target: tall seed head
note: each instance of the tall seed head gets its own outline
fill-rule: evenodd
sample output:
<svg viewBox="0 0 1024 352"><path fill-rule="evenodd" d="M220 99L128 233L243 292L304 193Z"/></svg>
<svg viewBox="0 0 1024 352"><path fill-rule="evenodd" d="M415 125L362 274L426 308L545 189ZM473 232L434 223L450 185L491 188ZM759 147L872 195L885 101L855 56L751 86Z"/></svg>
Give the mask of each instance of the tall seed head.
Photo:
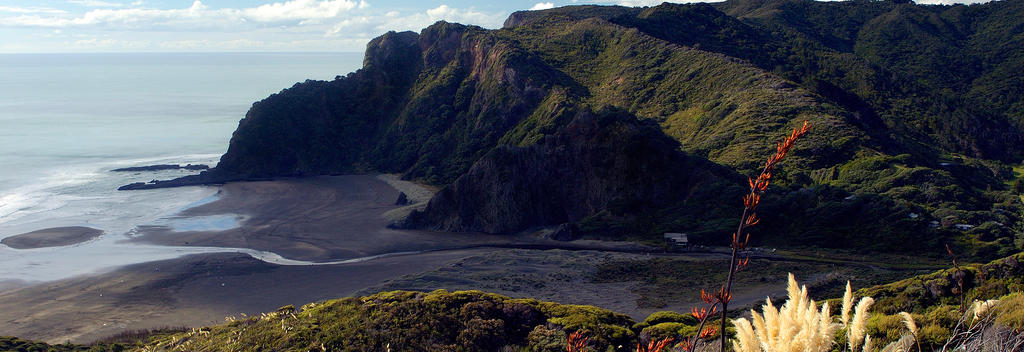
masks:
<svg viewBox="0 0 1024 352"><path fill-rule="evenodd" d="M847 328L849 323L851 310L853 307L853 296L850 282L848 281L846 285L846 289L844 294L841 313L842 325L845 328Z"/></svg>

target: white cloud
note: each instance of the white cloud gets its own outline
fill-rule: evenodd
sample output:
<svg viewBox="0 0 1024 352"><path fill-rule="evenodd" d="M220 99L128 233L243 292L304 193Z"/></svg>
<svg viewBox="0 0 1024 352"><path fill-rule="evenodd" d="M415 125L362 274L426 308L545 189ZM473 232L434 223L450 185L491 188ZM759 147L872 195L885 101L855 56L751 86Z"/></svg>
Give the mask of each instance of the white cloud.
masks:
<svg viewBox="0 0 1024 352"><path fill-rule="evenodd" d="M90 38L89 39L78 40L72 43L77 48L89 50L108 49L141 49L150 47L152 43L148 41L135 41L111 39Z"/></svg>
<svg viewBox="0 0 1024 352"><path fill-rule="evenodd" d="M418 31L438 21L445 21L471 25L476 25L487 28L500 28L508 13L486 13L471 9L454 8L447 5L442 5L421 12L404 15L397 11L390 11L382 15L374 15L352 16L333 23L333 27L326 33L333 37L344 35L349 36L355 34L373 37L389 30L402 31L407 30Z"/></svg>
<svg viewBox="0 0 1024 352"><path fill-rule="evenodd" d="M660 5L665 2L674 3L682 3L680 4L689 3L714 2L719 2L725 0L689 0L677 1L655 0L607 0L598 2L603 3L614 4L616 5L633 7L656 6Z"/></svg>
<svg viewBox="0 0 1024 352"><path fill-rule="evenodd" d="M532 10L543 10L550 9L554 7L554 4L551 2L540 2L542 3L537 3L532 7L528 10L534 11Z"/></svg>
<svg viewBox="0 0 1024 352"><path fill-rule="evenodd" d="M60 13L33 13L22 11L22 15L10 17L0 17L0 26L57 27L85 26L102 27L110 29L165 29L196 30L233 27L237 30L243 30L239 26L246 25L253 27L266 26L314 24L339 17L347 12L360 7L365 8L369 6L365 1L337 0L291 0L266 4L257 7L237 9L228 8L220 9L211 9L200 1L196 0L188 8L170 9L136 8L103 8L90 10L76 17Z"/></svg>
<svg viewBox="0 0 1024 352"><path fill-rule="evenodd" d="M15 13L19 13L26 14L24 13L43 14L64 14L68 12L63 10L53 8L43 7L20 7L4 6L0 6L0 12Z"/></svg>
<svg viewBox="0 0 1024 352"><path fill-rule="evenodd" d="M71 12L51 8L0 6L0 51L128 51L307 50L361 50L367 41L387 31L420 30L440 20L490 28L500 28L508 13L504 11L489 12L470 7L463 8L434 3L416 10L394 8L389 6L372 7L368 0L273 0L256 2L250 6L222 8L213 0L195 0L169 8L159 7L158 2L146 0L60 0Z"/></svg>
<svg viewBox="0 0 1024 352"><path fill-rule="evenodd" d="M484 27L493 28L499 27L507 14L488 14L476 11L472 9L465 9L453 8L446 5L441 5L435 8L427 10L426 13L431 23L442 20L466 24L480 25Z"/></svg>
<svg viewBox="0 0 1024 352"><path fill-rule="evenodd" d="M614 2L618 5L635 7L648 6L656 6L666 1L662 0L621 0ZM669 1L675 3L682 3L677 1ZM692 2L697 2L696 0Z"/></svg>
<svg viewBox="0 0 1024 352"><path fill-rule="evenodd" d="M243 9L242 12L246 18L258 21L267 22L290 20L317 20L337 17L344 12L349 11L362 5L353 1L341 0L328 0L324 1L310 0L291 0L293 1L280 2L262 5L255 8Z"/></svg>
<svg viewBox="0 0 1024 352"><path fill-rule="evenodd" d="M65 0L69 3L89 7L123 7L125 4L104 1L98 0Z"/></svg>

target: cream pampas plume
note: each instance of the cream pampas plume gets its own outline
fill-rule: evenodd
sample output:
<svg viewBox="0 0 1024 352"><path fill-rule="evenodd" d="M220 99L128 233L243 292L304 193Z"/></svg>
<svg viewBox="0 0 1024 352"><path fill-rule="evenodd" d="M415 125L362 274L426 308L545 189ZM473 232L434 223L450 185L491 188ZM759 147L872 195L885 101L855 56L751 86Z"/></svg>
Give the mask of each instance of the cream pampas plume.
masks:
<svg viewBox="0 0 1024 352"><path fill-rule="evenodd" d="M849 345L851 351L856 351L857 349L865 338L866 326L869 314L868 310L874 302L873 298L869 297L863 297L856 306L854 314L848 327L847 334Z"/></svg>
<svg viewBox="0 0 1024 352"><path fill-rule="evenodd" d="M732 321L736 329L736 338L733 342L733 350L737 352L760 352L761 348L760 344L756 337L752 326L748 320L740 318Z"/></svg>
<svg viewBox="0 0 1024 352"><path fill-rule="evenodd" d="M977 321L981 318L985 317L986 312L999 301L994 299L993 300L981 301L975 301L972 306L973 316L973 321Z"/></svg>
<svg viewBox="0 0 1024 352"><path fill-rule="evenodd" d="M751 310L752 323L743 317L732 321L737 330L736 340L733 344L734 350L741 352L785 352L828 351L834 343L836 325L832 323L829 306L825 304L818 308L817 304L808 298L807 289L798 285L791 273L787 290L789 296L787 302L777 309L768 299L762 309L762 313Z"/></svg>
<svg viewBox="0 0 1024 352"><path fill-rule="evenodd" d="M900 312L899 314L903 319L904 323L911 334L916 337L918 335L918 331L916 323L910 313L904 312Z"/></svg>
<svg viewBox="0 0 1024 352"><path fill-rule="evenodd" d="M844 295L842 303L842 311L841 313L842 325L845 329L848 325L850 318L850 312L853 307L854 300L853 296L850 282L848 281L846 285L846 289Z"/></svg>

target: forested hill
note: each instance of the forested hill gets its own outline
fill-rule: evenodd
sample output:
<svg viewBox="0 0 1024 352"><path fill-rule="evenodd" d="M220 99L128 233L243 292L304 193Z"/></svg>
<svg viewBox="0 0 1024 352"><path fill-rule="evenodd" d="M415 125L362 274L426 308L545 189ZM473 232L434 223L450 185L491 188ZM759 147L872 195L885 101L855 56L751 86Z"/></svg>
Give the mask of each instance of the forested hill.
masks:
<svg viewBox="0 0 1024 352"><path fill-rule="evenodd" d="M783 135L806 120L814 127L784 162L761 208L763 220L753 237L762 244L840 248L862 251L916 251L937 253L948 242L961 252L989 258L1019 250L1024 241L1019 176L1014 170L1024 156L1024 1L996 1L980 5L930 6L882 1L819 2L807 0L753 1L741 0L712 4L666 5L644 8L580 6L514 13L499 30L441 22L417 32L388 33L368 43L363 69L331 81L305 81L254 104L239 125L219 166L199 176L137 187L147 187L274 177L390 171L443 188L422 212L414 213L404 225L431 229L509 233L542 226L573 224L586 236L604 238L656 238L663 232L686 232L706 244L725 239L736 219L747 176L755 172Z"/></svg>

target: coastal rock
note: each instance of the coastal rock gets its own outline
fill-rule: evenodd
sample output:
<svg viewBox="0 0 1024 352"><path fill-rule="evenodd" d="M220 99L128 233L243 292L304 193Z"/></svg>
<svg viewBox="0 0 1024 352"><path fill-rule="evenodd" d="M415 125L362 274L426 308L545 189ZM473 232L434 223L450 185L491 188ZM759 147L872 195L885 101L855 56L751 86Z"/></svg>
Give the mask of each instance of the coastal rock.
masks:
<svg viewBox="0 0 1024 352"><path fill-rule="evenodd" d="M192 170L196 171L201 170L206 170L210 168L208 165L200 164L192 165L194 164L188 164L184 166L177 164L158 164L154 165L135 167L118 168L110 171L115 172L139 172L152 171L175 170L183 169L184 170Z"/></svg>
<svg viewBox="0 0 1024 352"><path fill-rule="evenodd" d="M1018 86L996 78L1017 70L1021 60L1005 60L1021 49L1010 30L1024 19L1018 2L994 2L977 7L968 26L960 9L879 2L852 5L807 1L785 2L728 1L714 4L664 4L644 8L581 6L513 13L502 30L438 22L418 32L390 32L368 42L362 69L329 81L304 81L254 104L240 122L218 166L201 174L175 180L127 185L124 190L297 176L386 173L444 188L411 225L426 228L504 233L571 222L588 234L602 230L612 237L686 231L697 242L721 240L736 216L738 194L774 150L775 142L808 119L812 131L798 142L778 171L765 200L756 237L777 245L816 245L872 251L906 251L905 243L918 243L914 250L933 252L951 237L967 239L928 222L942 218L908 217L928 209L948 209L955 218L978 218L1018 228L1019 218L996 212L1005 203L1005 180L1024 154L1019 91L1000 88ZM571 124L582 111L598 111L608 106L620 109L640 122L602 124L590 135L577 132L587 124ZM987 231L984 240L993 239L986 258L1013 247L1009 230ZM623 141L631 127L644 125L641 137L674 142L648 145ZM675 151L685 155L683 164L657 162ZM948 17L958 19L935 24L920 19ZM807 17L806 13L829 13L840 17ZM1003 210L1018 215L1019 204ZM952 87L966 95L944 94ZM963 155L946 161L944 155Z"/></svg>
<svg viewBox="0 0 1024 352"><path fill-rule="evenodd" d="M470 170L450 186L443 189L429 202L425 210L411 214L408 223L412 227L448 231L474 231L492 233L512 233L531 227L577 222L603 212L611 214L633 214L677 202L702 193L701 185L715 178L709 163L680 152L676 142L666 136L652 123L638 120L624 111L611 109L595 113L587 111L580 112L565 128L529 147L504 146L496 149L474 164ZM564 236L575 237L572 231L564 231Z"/></svg>
<svg viewBox="0 0 1024 352"><path fill-rule="evenodd" d="M565 223L558 226L549 236L549 238L554 240L561 241L572 241L580 238L579 228L575 224L569 223Z"/></svg>
<svg viewBox="0 0 1024 352"><path fill-rule="evenodd" d="M409 201L408 197L404 192L400 192L397 199L395 203L395 205L402 206L408 205Z"/></svg>

